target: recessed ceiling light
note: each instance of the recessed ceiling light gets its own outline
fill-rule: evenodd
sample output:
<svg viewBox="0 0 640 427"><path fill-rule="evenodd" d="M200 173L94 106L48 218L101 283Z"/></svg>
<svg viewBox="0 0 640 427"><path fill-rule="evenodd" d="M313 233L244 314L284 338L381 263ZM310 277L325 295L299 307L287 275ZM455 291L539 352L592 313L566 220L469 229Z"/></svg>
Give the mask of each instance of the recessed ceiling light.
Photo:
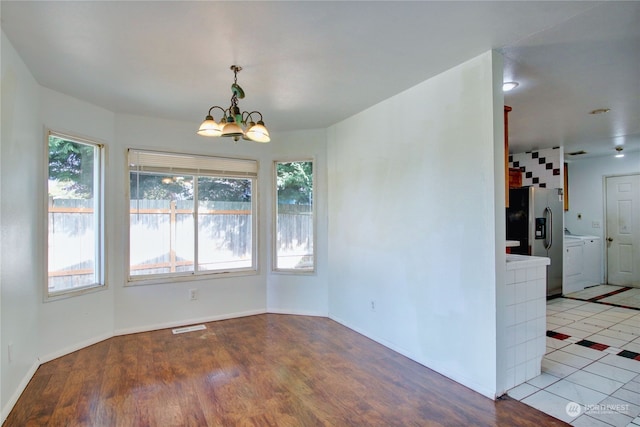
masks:
<svg viewBox="0 0 640 427"><path fill-rule="evenodd" d="M623 152L622 154L623 148L622 146L618 146L614 148L616 149L617 154L614 156L618 158L624 157L624 156Z"/></svg>
<svg viewBox="0 0 640 427"><path fill-rule="evenodd" d="M504 82L503 85L503 91L506 92L511 90L515 88L520 84L516 82Z"/></svg>
<svg viewBox="0 0 640 427"><path fill-rule="evenodd" d="M610 112L610 109L608 108L599 108L601 109L596 109L589 112L589 114L594 115L604 114Z"/></svg>

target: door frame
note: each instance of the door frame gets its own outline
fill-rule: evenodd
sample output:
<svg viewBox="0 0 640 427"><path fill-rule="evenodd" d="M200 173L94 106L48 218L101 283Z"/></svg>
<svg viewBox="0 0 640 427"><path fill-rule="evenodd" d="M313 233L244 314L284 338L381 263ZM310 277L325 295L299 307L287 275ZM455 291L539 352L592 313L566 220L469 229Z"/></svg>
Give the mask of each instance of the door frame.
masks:
<svg viewBox="0 0 640 427"><path fill-rule="evenodd" d="M603 220L604 218L603 230L602 245L604 252L604 284L608 284L609 282L608 260L609 256L609 252L607 244L608 230L607 200L608 195L607 188L607 179L611 178L631 176L640 176L640 172L632 172L630 173L614 174L608 175L604 175L602 183L603 185Z"/></svg>

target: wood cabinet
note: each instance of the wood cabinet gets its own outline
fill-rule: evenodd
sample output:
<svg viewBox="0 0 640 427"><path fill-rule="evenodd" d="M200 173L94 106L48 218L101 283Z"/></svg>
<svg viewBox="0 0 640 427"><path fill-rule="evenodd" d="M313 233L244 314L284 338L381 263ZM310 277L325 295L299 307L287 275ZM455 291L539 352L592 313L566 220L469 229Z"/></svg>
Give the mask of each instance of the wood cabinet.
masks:
<svg viewBox="0 0 640 427"><path fill-rule="evenodd" d="M508 132L508 113L513 109L509 106L504 105L504 157L505 179L505 206L509 208L509 146L508 139L509 141Z"/></svg>
<svg viewBox="0 0 640 427"><path fill-rule="evenodd" d="M564 174L563 176L564 184L563 198L564 204L564 210L565 212L569 210L569 194L568 173L568 165L565 161L563 170Z"/></svg>
<svg viewBox="0 0 640 427"><path fill-rule="evenodd" d="M518 168L509 168L508 171L508 188L518 188L522 187L522 171Z"/></svg>

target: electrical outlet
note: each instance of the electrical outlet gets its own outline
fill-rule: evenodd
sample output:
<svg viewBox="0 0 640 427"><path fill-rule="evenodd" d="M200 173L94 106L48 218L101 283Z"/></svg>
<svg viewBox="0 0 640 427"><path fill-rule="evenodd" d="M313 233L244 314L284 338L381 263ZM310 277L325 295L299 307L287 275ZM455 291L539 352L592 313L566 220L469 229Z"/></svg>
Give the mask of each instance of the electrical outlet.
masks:
<svg viewBox="0 0 640 427"><path fill-rule="evenodd" d="M592 228L600 228L600 222L598 221L592 221Z"/></svg>
<svg viewBox="0 0 640 427"><path fill-rule="evenodd" d="M10 343L8 345L8 362L11 363L13 358L13 345L14 344Z"/></svg>
<svg viewBox="0 0 640 427"><path fill-rule="evenodd" d="M196 289L190 289L189 292L189 298L192 302L193 301L198 299L198 290Z"/></svg>
<svg viewBox="0 0 640 427"><path fill-rule="evenodd" d="M375 311L376 307L375 306L375 302L376 301L372 300L370 302L370 307L371 311Z"/></svg>

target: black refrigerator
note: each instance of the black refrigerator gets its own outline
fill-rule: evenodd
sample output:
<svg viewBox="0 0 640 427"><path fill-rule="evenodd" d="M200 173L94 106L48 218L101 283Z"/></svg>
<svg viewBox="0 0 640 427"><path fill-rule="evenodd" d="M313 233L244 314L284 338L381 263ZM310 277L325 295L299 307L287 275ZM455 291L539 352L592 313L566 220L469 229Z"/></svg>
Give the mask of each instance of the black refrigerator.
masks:
<svg viewBox="0 0 640 427"><path fill-rule="evenodd" d="M511 253L551 258L551 263L547 268L547 296L553 296L562 294L563 258L563 241L564 237L563 216L563 202L562 189L552 189L533 187L524 187L509 190L509 206L506 210L506 239L519 241L519 246L511 248Z"/></svg>

